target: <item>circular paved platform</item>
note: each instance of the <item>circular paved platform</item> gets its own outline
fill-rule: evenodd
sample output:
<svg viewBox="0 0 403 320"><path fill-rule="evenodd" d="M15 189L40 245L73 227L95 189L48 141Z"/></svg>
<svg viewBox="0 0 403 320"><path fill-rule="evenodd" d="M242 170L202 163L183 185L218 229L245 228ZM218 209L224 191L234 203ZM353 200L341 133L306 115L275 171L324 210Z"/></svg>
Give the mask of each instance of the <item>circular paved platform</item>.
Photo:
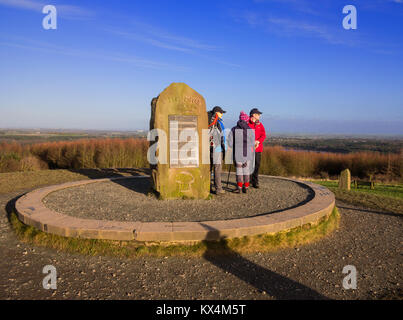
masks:
<svg viewBox="0 0 403 320"><path fill-rule="evenodd" d="M215 240L225 237L237 237L276 232L315 222L331 213L335 203L334 195L327 188L308 182L288 178L267 176L262 176L262 189L252 189L247 195L228 194L209 200L157 200L147 195L149 176L139 176L77 181L34 190L18 199L16 209L19 219L27 225L31 225L43 231L63 236L98 239L150 241L186 241ZM77 207L77 203L81 196L81 204ZM102 192L106 187L109 192ZM115 198L107 198L114 194ZM110 192L115 187L115 192Z"/></svg>
<svg viewBox="0 0 403 320"><path fill-rule="evenodd" d="M233 176L227 188L226 183L226 173L222 177L225 194L218 196L214 196L209 200L184 199L166 200L162 201L148 194L152 187L150 179L125 179L101 182L63 189L51 193L42 199L46 207L60 213L79 218L102 220L153 222L196 222L237 219L268 214L299 206L311 200L314 195L311 188L293 181L268 177L261 177L259 189L251 188L247 194L236 194L232 192L236 187Z"/></svg>

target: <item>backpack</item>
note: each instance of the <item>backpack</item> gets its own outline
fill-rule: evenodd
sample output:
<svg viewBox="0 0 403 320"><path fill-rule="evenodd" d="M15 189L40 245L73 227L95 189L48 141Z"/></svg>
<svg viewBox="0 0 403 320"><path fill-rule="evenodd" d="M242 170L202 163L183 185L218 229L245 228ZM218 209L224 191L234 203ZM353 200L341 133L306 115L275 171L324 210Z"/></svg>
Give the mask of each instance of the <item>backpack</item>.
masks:
<svg viewBox="0 0 403 320"><path fill-rule="evenodd" d="M214 148L213 149L219 145L219 143L215 137L219 134L219 130L216 123L214 125L213 123L215 119L215 113L211 112L213 111L208 111L207 114L208 118L208 122L209 126L208 127L209 131L208 132L209 138L210 148Z"/></svg>

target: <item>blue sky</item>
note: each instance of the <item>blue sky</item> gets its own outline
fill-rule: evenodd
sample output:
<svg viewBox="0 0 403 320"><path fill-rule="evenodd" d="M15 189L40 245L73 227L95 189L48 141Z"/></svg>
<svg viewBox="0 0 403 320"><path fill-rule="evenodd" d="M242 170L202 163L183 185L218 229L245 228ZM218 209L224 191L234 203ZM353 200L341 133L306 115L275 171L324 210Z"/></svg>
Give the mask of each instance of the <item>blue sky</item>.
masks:
<svg viewBox="0 0 403 320"><path fill-rule="evenodd" d="M0 127L26 127L130 130L148 128L150 112L150 101L172 82L185 82L205 97L208 109L218 104L226 110L226 124L231 127L241 110L247 111L256 106L263 112L262 120L269 132L310 133L381 134L403 134L403 0L316 0L262 0L248 1L226 0L96 1L0 0ZM57 30L45 30L42 26L42 7L47 4L55 5L58 11ZM357 7L357 30L347 30L342 27L343 7L351 3Z"/></svg>

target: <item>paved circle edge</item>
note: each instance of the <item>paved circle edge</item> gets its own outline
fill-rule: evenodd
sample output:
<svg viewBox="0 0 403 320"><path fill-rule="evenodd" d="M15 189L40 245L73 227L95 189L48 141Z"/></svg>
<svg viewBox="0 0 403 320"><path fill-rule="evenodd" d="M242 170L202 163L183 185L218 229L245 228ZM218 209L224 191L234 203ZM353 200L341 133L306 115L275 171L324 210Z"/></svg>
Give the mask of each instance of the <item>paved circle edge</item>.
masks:
<svg viewBox="0 0 403 320"><path fill-rule="evenodd" d="M269 233L274 233L311 223L316 223L323 217L330 215L335 205L335 196L329 189L314 183L295 179L275 176L261 175L261 176L292 181L309 187L314 193L314 197L309 202L297 207L263 215L238 219L195 222L163 222L113 221L77 218L59 213L48 208L43 204L42 199L52 192L66 188L104 181L110 181L122 179L131 179L150 178L145 174L144 176L135 176L75 181L36 189L22 196L17 200L15 205L17 216L24 224L32 226L44 232L62 236L91 239L130 240L153 242L180 242L210 240L218 240L222 238L230 238Z"/></svg>

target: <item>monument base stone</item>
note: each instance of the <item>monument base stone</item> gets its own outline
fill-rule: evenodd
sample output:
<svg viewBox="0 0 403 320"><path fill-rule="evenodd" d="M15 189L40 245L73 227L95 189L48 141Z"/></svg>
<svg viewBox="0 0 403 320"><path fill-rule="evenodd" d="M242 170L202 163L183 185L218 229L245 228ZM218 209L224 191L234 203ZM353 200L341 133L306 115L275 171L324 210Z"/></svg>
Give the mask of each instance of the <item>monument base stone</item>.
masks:
<svg viewBox="0 0 403 320"><path fill-rule="evenodd" d="M205 199L209 197L210 189L210 164L203 164L202 157L202 150L208 150L209 145L203 147L202 130L208 128L208 123L205 100L201 95L184 83L172 83L169 87L164 90L158 97L153 99L151 103L151 111L150 130L154 129L158 129L166 133L166 142L163 137L158 136L158 149L162 143L166 143L166 151L167 159L166 163L159 162L151 166L151 175L154 189L159 195L161 199L190 198L191 199ZM190 154L183 154L182 150L186 145L192 147ZM198 133L193 136L187 137L185 134L193 132Z"/></svg>

